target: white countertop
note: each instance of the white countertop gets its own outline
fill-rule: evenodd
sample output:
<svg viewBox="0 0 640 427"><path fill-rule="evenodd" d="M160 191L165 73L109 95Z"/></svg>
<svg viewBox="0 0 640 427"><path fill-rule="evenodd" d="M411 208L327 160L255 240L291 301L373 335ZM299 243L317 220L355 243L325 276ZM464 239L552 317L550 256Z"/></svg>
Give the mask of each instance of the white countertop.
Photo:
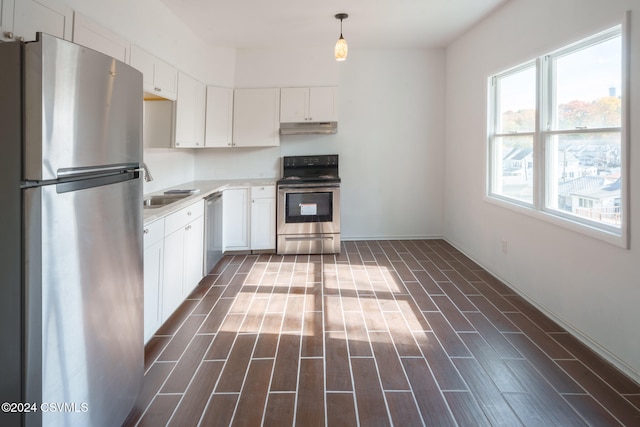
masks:
<svg viewBox="0 0 640 427"><path fill-rule="evenodd" d="M155 208L147 208L143 210L144 223L146 224L166 216L182 208L205 198L214 193L222 191L226 189L243 187L275 185L277 178L269 179L246 179L224 180L195 181L187 182L158 191L143 195L145 199L151 196L159 195L163 195L165 191L180 189L195 189L199 190L198 192L167 205Z"/></svg>

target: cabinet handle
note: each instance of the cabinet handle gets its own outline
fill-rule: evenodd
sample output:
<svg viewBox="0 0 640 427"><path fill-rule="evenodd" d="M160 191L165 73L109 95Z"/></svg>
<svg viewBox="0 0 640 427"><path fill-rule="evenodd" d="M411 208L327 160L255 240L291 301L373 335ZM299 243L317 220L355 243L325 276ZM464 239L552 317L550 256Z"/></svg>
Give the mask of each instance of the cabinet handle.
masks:
<svg viewBox="0 0 640 427"><path fill-rule="evenodd" d="M188 231L191 229L191 225L189 225L185 227L185 230Z"/></svg>
<svg viewBox="0 0 640 427"><path fill-rule="evenodd" d="M143 231L143 234L148 234L149 233L149 229L145 228Z"/></svg>
<svg viewBox="0 0 640 427"><path fill-rule="evenodd" d="M157 92L161 92L161 88L157 87L154 87L154 90Z"/></svg>
<svg viewBox="0 0 640 427"><path fill-rule="evenodd" d="M13 32L7 31L3 33L4 37L8 39L12 39L14 38L14 34L12 33Z"/></svg>
<svg viewBox="0 0 640 427"><path fill-rule="evenodd" d="M187 214L189 216L193 215L192 214L191 211L188 211Z"/></svg>

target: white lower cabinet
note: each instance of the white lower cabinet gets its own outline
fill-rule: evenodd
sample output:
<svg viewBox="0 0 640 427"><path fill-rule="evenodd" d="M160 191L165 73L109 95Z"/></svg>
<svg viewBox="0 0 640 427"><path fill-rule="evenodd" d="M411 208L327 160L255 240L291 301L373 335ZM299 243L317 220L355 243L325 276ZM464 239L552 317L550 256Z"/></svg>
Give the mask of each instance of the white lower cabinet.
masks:
<svg viewBox="0 0 640 427"><path fill-rule="evenodd" d="M164 266L162 301L161 314L162 322L166 321L182 302L184 270L184 239L185 231L181 229L170 234L165 237Z"/></svg>
<svg viewBox="0 0 640 427"><path fill-rule="evenodd" d="M165 217L146 224L144 230L144 339L147 343L158 329L174 312L197 285L203 276L204 230L204 199L170 214ZM276 241L276 206L275 185L242 187L223 190L223 251L248 250L268 250L275 249Z"/></svg>
<svg viewBox="0 0 640 427"><path fill-rule="evenodd" d="M266 186L259 186L228 189L223 191L223 251L256 250L266 250L275 249L276 237L276 209L275 186L268 185Z"/></svg>
<svg viewBox="0 0 640 427"><path fill-rule="evenodd" d="M276 245L276 207L275 186L257 186L251 188L251 228L250 232L251 240L251 250L264 250L275 249Z"/></svg>
<svg viewBox="0 0 640 427"><path fill-rule="evenodd" d="M162 324L160 303L162 299L162 288L164 265L164 219L160 219L144 226L144 343L148 342L160 326Z"/></svg>
<svg viewBox="0 0 640 427"><path fill-rule="evenodd" d="M198 283L202 277L204 215L204 201L200 201L169 215L165 219L165 231L164 270L162 292L162 322L166 321L169 317Z"/></svg>
<svg viewBox="0 0 640 427"><path fill-rule="evenodd" d="M187 232L185 234L184 249L185 269L183 291L183 299L187 297L198 284L203 277L204 229L204 216L202 215L189 223Z"/></svg>
<svg viewBox="0 0 640 427"><path fill-rule="evenodd" d="M249 187L239 188L227 189L223 191L223 251L236 250L248 250L250 242L249 239Z"/></svg>

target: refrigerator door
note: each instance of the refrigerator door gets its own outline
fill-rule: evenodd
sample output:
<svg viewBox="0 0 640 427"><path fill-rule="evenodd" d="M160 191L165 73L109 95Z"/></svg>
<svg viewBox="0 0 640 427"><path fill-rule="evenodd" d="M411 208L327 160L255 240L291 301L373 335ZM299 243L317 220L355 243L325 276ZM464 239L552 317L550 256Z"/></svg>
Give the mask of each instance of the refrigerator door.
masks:
<svg viewBox="0 0 640 427"><path fill-rule="evenodd" d="M25 286L27 314L26 321L26 401L51 404L67 405L26 415L27 425L60 426L120 426L131 409L140 389L143 373L143 308L142 209L133 209L142 199L142 185L139 171L85 180L24 189L26 271Z"/></svg>
<svg viewBox="0 0 640 427"><path fill-rule="evenodd" d="M24 74L25 88L25 138L24 181L45 181L106 166L138 165L142 160L142 74L126 64L93 50L44 34L38 34L38 41L25 44Z"/></svg>

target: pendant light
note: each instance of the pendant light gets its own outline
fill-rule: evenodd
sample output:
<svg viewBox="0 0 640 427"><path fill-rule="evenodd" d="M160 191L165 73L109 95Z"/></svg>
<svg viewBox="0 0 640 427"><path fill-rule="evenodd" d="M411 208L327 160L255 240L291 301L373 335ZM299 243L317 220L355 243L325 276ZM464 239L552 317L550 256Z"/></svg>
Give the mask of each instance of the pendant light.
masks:
<svg viewBox="0 0 640 427"><path fill-rule="evenodd" d="M348 18L348 14L344 13L335 14L335 18L340 20L340 37L335 46L335 59L338 61L345 61L347 57L348 51L348 47L346 42L342 35L342 20Z"/></svg>

